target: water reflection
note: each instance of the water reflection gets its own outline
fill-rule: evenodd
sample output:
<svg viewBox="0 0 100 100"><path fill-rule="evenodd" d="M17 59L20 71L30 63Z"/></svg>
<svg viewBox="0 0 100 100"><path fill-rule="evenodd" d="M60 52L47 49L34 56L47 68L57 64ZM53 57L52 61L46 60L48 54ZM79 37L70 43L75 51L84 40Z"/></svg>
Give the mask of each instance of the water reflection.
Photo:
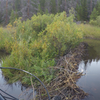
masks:
<svg viewBox="0 0 100 100"><path fill-rule="evenodd" d="M4 91L17 98L19 98L19 96L26 88L23 86L22 86L21 82L17 82L12 84L8 84L6 80L5 79L5 78L2 74L2 72L0 68L0 89L2 89Z"/></svg>
<svg viewBox="0 0 100 100"><path fill-rule="evenodd" d="M32 95L33 91L32 88L28 88L27 90L29 91L26 91L26 87L24 87L21 83L20 81L19 83L19 81L12 84L8 84L6 79L5 78L2 73L2 71L0 68L0 89L1 89L7 93L17 98L20 98L20 100L29 100L33 98L33 93ZM1 58L3 58L7 55L5 53L1 52L0 53L0 67L2 62ZM1 92L0 91L0 93L1 93ZM36 92L35 93L36 95ZM4 94L3 93L3 95L4 95ZM5 96L6 96L6 95L5 94ZM30 96L30 97L29 98L29 96Z"/></svg>
<svg viewBox="0 0 100 100"><path fill-rule="evenodd" d="M85 92L89 93L89 96L83 100L100 100L100 77L99 79L100 75L100 41L96 40L86 40L87 44L88 42L90 46L88 49L87 55L88 53L88 55L83 57L83 60L80 62L79 67L79 71L83 70L83 74L84 73L86 74L80 78L77 83L77 85L81 87Z"/></svg>

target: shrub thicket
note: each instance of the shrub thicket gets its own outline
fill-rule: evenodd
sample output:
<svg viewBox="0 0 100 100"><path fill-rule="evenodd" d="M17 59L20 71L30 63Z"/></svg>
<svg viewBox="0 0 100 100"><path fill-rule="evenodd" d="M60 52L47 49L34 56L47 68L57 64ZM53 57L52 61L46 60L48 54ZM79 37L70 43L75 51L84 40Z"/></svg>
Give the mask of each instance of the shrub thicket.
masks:
<svg viewBox="0 0 100 100"><path fill-rule="evenodd" d="M47 82L51 80L54 76L54 70L49 66L54 66L55 64L54 58L57 57L64 55L66 50L68 50L75 47L82 39L82 32L73 21L73 17L72 16L68 17L66 17L66 13L65 12L58 14L55 15L51 14L50 15L48 14L40 15L42 14L35 15L29 20L21 22L21 18L17 20L13 23L14 27L16 27L14 31L10 33L5 35L4 31L0 27L0 39L4 40L0 44L0 49L4 48L5 49L9 50L10 54L4 61L3 66L15 67L18 68L26 70L34 74L38 77L43 81ZM11 70L7 70L5 73L5 75L11 77L13 76L13 78L15 73L16 75L17 73L18 77L14 79L16 79L21 75L17 72L12 72ZM25 83L29 80L27 80L24 75L23 79L23 83L24 81ZM5 43L7 45L2 45ZM7 36L6 38L4 37ZM7 43L5 42L8 41ZM2 35L2 39L1 37Z"/></svg>
<svg viewBox="0 0 100 100"><path fill-rule="evenodd" d="M99 16L95 19L97 20L90 20L89 24L90 23L92 25L99 26L100 28L100 16Z"/></svg>

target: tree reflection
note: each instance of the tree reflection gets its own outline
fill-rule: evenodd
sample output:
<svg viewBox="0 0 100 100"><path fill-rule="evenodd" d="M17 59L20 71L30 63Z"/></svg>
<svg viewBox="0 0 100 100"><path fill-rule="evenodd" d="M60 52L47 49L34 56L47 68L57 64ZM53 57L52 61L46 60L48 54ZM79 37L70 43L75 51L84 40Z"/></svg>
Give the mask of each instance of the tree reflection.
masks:
<svg viewBox="0 0 100 100"><path fill-rule="evenodd" d="M96 52L98 51L96 49L98 48L94 49L96 48L94 46L90 46L87 51L85 55L84 55L82 59L84 62L84 69L86 70L88 66L90 66L92 62L96 61L97 63L100 59L100 52Z"/></svg>

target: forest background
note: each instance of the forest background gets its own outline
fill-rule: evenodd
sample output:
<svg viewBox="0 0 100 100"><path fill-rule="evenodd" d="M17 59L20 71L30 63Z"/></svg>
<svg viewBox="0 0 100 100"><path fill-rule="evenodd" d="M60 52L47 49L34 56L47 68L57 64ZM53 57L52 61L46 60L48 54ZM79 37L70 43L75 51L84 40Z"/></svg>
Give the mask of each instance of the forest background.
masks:
<svg viewBox="0 0 100 100"><path fill-rule="evenodd" d="M91 17L91 19L96 19L97 16L100 15L100 0L0 0L0 24L3 25L7 25L9 22L12 23L17 19L20 17L22 17L22 20L25 20L29 18L29 19L35 14L37 14L37 12L42 14L47 13L54 14L59 13L65 11L66 11L68 17L69 15L69 9L70 11L71 7L73 7L75 11L76 20L83 21L89 21Z"/></svg>

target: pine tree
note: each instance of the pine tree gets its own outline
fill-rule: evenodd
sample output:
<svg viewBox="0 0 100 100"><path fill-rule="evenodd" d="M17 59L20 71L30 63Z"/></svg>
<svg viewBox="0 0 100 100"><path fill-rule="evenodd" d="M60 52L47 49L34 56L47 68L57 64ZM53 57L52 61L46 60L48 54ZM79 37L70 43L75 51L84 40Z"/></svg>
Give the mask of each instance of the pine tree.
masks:
<svg viewBox="0 0 100 100"><path fill-rule="evenodd" d="M77 13L76 16L77 20L81 20L86 21L87 19L88 14L87 7L87 0L81 0L81 2L79 6L77 3L76 9Z"/></svg>
<svg viewBox="0 0 100 100"><path fill-rule="evenodd" d="M39 3L38 8L38 13L43 14L43 12Z"/></svg>
<svg viewBox="0 0 100 100"><path fill-rule="evenodd" d="M45 11L45 0L40 0L40 8L41 8L44 13Z"/></svg>
<svg viewBox="0 0 100 100"><path fill-rule="evenodd" d="M14 21L18 18L17 11L15 13L14 10L12 10L10 18L10 22L12 25Z"/></svg>
<svg viewBox="0 0 100 100"><path fill-rule="evenodd" d="M98 15L100 15L100 1L98 2L97 3L96 7L95 7L98 12Z"/></svg>
<svg viewBox="0 0 100 100"><path fill-rule="evenodd" d="M82 7L77 4L76 9L77 13L76 14L76 20L81 20L82 18Z"/></svg>
<svg viewBox="0 0 100 100"><path fill-rule="evenodd" d="M55 0L51 0L50 4L51 6L51 13L55 14L56 12L56 1Z"/></svg>
<svg viewBox="0 0 100 100"><path fill-rule="evenodd" d="M96 8L94 8L90 16L91 21L92 20L96 20L96 19L98 15L98 10L97 12Z"/></svg>
<svg viewBox="0 0 100 100"><path fill-rule="evenodd" d="M14 7L13 9L16 13L17 10L18 16L22 16L22 14L20 10L21 10L21 0L14 0L14 5L13 3Z"/></svg>
<svg viewBox="0 0 100 100"><path fill-rule="evenodd" d="M82 12L82 17L83 21L86 21L87 19L87 13L88 15L87 8L87 0L81 0Z"/></svg>
<svg viewBox="0 0 100 100"><path fill-rule="evenodd" d="M48 9L46 9L45 12L45 14L49 14Z"/></svg>
<svg viewBox="0 0 100 100"><path fill-rule="evenodd" d="M13 5L15 5L15 9L14 10L20 11L21 5L21 0L15 0L15 4Z"/></svg>
<svg viewBox="0 0 100 100"><path fill-rule="evenodd" d="M61 12L61 8L62 0L57 0L57 11L58 13Z"/></svg>

